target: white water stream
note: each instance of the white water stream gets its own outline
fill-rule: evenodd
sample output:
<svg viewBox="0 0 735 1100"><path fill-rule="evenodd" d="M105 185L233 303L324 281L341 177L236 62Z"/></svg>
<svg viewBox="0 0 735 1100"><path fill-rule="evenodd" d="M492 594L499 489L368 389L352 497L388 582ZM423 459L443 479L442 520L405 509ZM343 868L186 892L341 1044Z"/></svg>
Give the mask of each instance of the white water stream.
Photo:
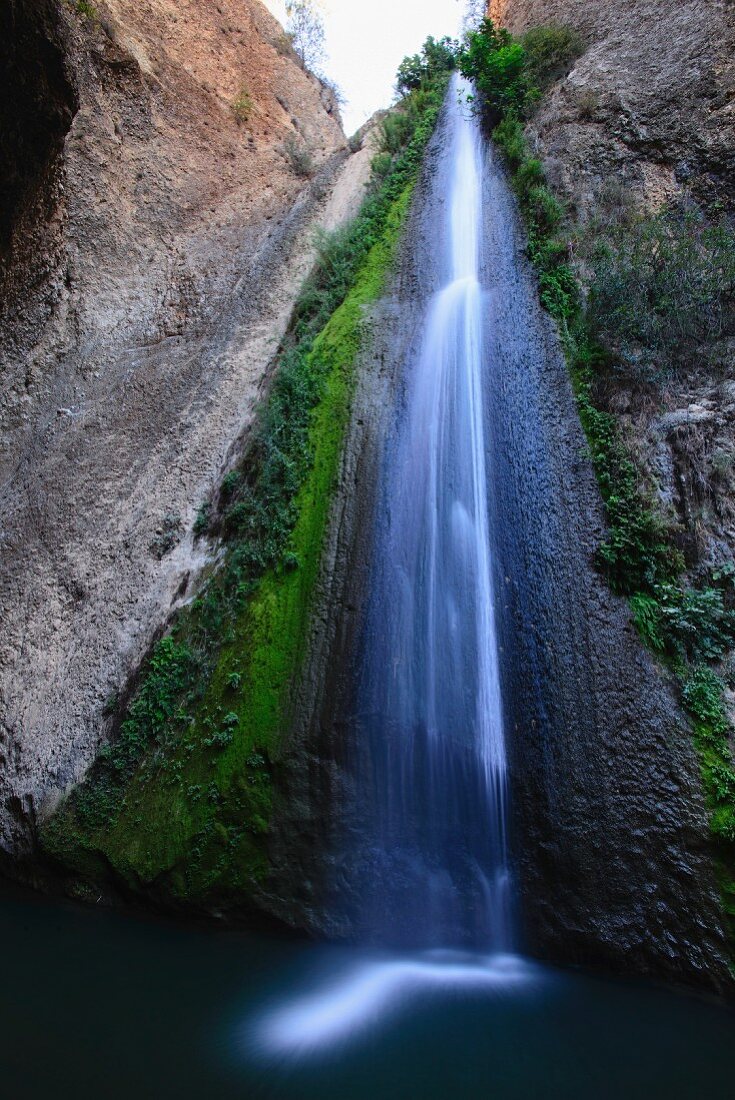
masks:
<svg viewBox="0 0 735 1100"><path fill-rule="evenodd" d="M506 764L494 605L492 545L488 514L491 485L485 424L489 364L483 345L483 295L480 279L483 147L477 123L465 102L467 89L457 77L449 99L447 201L435 204L442 224L436 226L434 259L441 287L429 302L419 354L413 361L395 440L382 472L383 515L378 523L359 705L367 733L356 780L371 807L369 853L360 870L365 884L361 929L368 939L432 947L462 946L499 950L511 948L505 821Z"/></svg>

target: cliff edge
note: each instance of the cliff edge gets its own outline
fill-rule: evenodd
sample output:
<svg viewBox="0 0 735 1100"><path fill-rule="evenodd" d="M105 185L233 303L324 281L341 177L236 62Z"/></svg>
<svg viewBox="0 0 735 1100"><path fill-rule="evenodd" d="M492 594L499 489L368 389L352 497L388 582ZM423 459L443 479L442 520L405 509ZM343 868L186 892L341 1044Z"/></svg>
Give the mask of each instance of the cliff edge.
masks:
<svg viewBox="0 0 735 1100"><path fill-rule="evenodd" d="M0 513L2 637L0 647L0 849L15 858L29 850L37 823L84 773L104 740L111 703L163 627L172 607L186 598L207 551L192 538L193 521L246 431L303 279L314 260L314 226L339 223L359 204L369 165L368 152L348 156L334 93L300 65L281 27L257 0L112 0L100 5L62 0L10 0L0 15L3 93L0 97L0 148L7 171L0 200L0 339L3 362L0 402Z"/></svg>

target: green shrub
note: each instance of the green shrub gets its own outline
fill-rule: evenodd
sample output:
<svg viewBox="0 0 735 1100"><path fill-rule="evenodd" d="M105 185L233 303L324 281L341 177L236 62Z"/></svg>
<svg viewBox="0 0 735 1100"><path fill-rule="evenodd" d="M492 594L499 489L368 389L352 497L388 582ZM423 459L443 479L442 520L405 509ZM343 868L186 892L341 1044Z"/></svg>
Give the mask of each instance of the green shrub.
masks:
<svg viewBox="0 0 735 1100"><path fill-rule="evenodd" d="M646 593L636 593L631 596L630 601L631 610L634 622L639 634L648 647L658 653L662 653L665 646L664 638L661 632L660 609L656 598Z"/></svg>
<svg viewBox="0 0 735 1100"><path fill-rule="evenodd" d="M298 139L294 134L289 134L283 142L282 151L291 168L297 176L308 178L314 174L315 167L312 153L305 141Z"/></svg>
<svg viewBox="0 0 735 1100"><path fill-rule="evenodd" d="M233 113L238 121L245 122L250 116L252 109L252 99L246 86L243 86L231 104Z"/></svg>
<svg viewBox="0 0 735 1100"><path fill-rule="evenodd" d="M408 112L398 110L387 113L381 121L378 128L378 147L379 153L387 153L392 157L405 146L411 135L414 125L413 120Z"/></svg>
<svg viewBox="0 0 735 1100"><path fill-rule="evenodd" d="M545 175L540 159L525 156L519 164L513 178L513 184L516 191L525 198L529 193L531 189L545 183Z"/></svg>
<svg viewBox="0 0 735 1100"><path fill-rule="evenodd" d="M530 84L544 93L556 81L567 74L574 62L584 51L584 44L578 33L569 26L553 24L531 28L522 36L521 43L525 52L525 61Z"/></svg>
<svg viewBox="0 0 735 1100"><path fill-rule="evenodd" d="M391 171L393 159L390 154L384 152L375 155L371 163L371 172L375 179L379 181L385 178Z"/></svg>
<svg viewBox="0 0 735 1100"><path fill-rule="evenodd" d="M588 310L590 328L615 358L636 372L649 377L689 364L694 355L701 356L703 346L735 335L735 233L723 222L708 222L702 215L667 209L652 218L638 217L618 228L610 226L605 234L597 237L587 259L592 271Z"/></svg>
<svg viewBox="0 0 735 1100"><path fill-rule="evenodd" d="M722 590L718 588L684 589L671 585L662 585L657 591L660 619L660 628L665 638L668 649L677 655L696 661L712 661L718 659L735 644L735 612L726 607Z"/></svg>
<svg viewBox="0 0 735 1100"><path fill-rule="evenodd" d="M545 235L554 232L560 225L564 217L564 210L562 205L545 184L530 187L526 198L532 218L535 224Z"/></svg>
<svg viewBox="0 0 735 1100"><path fill-rule="evenodd" d="M508 111L493 131L493 139L503 152L511 169L517 169L526 155L526 143L523 126L516 112Z"/></svg>
<svg viewBox="0 0 735 1100"><path fill-rule="evenodd" d="M523 45L504 29L495 27L491 19L484 19L478 30L468 32L458 61L459 67L464 76L473 81L486 123L492 127L497 125L508 110L520 110L527 106L533 94Z"/></svg>
<svg viewBox="0 0 735 1100"><path fill-rule="evenodd" d="M611 414L599 409L593 399L594 380L602 355L601 350L583 332L584 317L576 316L573 335L567 339L567 350L572 364L572 376L580 419L587 438L592 462L606 509L609 535L597 551L597 560L614 591L629 596L642 592L655 596L657 586L674 582L684 567L682 555L673 545L668 530L659 517L652 502L641 492L637 470L619 433L615 419Z"/></svg>
<svg viewBox="0 0 735 1100"><path fill-rule="evenodd" d="M204 502L200 507L196 516L193 527L193 534L195 539L204 535L208 532L210 524L210 514L211 506L209 502Z"/></svg>
<svg viewBox="0 0 735 1100"><path fill-rule="evenodd" d="M682 697L687 708L698 723L703 727L703 731L709 739L719 736L726 736L729 730L729 725L723 704L724 683L712 669L702 664L698 664L682 672Z"/></svg>
<svg viewBox="0 0 735 1100"><path fill-rule="evenodd" d="M430 36L426 40L420 54L404 58L399 67L396 79L396 90L400 97L417 90L441 76L450 72L456 67L457 43L447 37L437 40Z"/></svg>

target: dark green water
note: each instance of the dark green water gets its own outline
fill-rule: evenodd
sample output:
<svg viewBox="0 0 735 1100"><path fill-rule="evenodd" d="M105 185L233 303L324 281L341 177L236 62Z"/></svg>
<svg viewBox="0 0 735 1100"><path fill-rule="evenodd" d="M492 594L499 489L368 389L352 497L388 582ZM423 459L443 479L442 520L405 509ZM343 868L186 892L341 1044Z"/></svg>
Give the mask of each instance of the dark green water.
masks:
<svg viewBox="0 0 735 1100"><path fill-rule="evenodd" d="M9 1097L310 1098L512 1098L691 1098L732 1096L735 1090L735 1014L712 1003L638 984L617 982L514 960L485 968L481 962L380 956L354 950L238 933L212 933L12 894L0 897L0 934L3 960L0 1024L0 1095Z"/></svg>

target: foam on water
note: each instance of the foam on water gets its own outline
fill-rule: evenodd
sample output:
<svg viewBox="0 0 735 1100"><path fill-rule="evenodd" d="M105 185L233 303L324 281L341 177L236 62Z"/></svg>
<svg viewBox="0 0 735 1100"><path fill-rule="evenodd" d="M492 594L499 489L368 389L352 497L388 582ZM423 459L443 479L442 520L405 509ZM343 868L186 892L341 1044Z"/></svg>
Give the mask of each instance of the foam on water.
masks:
<svg viewBox="0 0 735 1100"><path fill-rule="evenodd" d="M352 1040L378 1021L385 1023L387 1014L394 1014L433 993L455 992L464 994L476 990L485 994L521 984L541 981L542 970L516 954L472 956L463 953L438 951L414 957L362 961L330 975L321 986L282 1005L268 1013L258 1021L252 1033L255 1045L265 1053L273 1055L300 1054Z"/></svg>

